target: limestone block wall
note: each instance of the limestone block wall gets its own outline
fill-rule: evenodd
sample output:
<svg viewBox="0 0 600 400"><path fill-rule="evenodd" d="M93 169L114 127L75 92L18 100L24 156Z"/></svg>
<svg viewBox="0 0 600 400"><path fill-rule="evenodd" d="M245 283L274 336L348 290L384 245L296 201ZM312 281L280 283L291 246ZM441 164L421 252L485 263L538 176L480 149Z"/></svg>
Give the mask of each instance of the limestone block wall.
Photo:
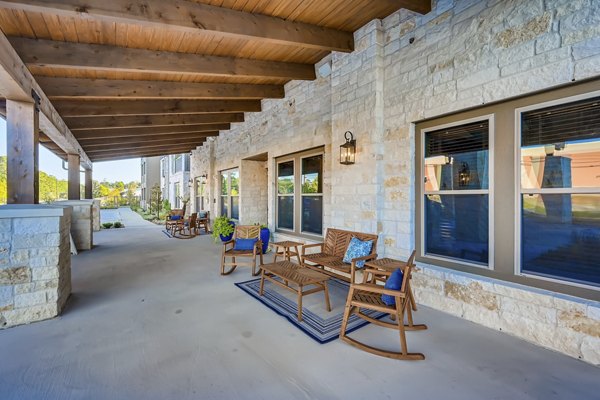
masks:
<svg viewBox="0 0 600 400"><path fill-rule="evenodd" d="M593 364L600 365L600 302L587 300L512 283L491 279L438 267L421 265L418 272L413 275L412 283L416 299L420 303L494 329L502 331L553 350L578 358Z"/></svg>
<svg viewBox="0 0 600 400"><path fill-rule="evenodd" d="M0 329L51 318L60 314L71 291L71 261L69 231L71 220L71 208L42 205L8 205L0 207Z"/></svg>
<svg viewBox="0 0 600 400"><path fill-rule="evenodd" d="M240 224L267 224L268 220L268 180L267 161L240 160L240 192L245 193L240 198Z"/></svg>
<svg viewBox="0 0 600 400"><path fill-rule="evenodd" d="M77 250L90 250L93 246L93 200L70 200L66 201L60 201L53 204L64 206L70 206L72 209L71 226L70 230Z"/></svg>
<svg viewBox="0 0 600 400"><path fill-rule="evenodd" d="M318 64L331 63L331 74L313 81L287 83L285 99L263 101L263 112L246 114L246 120L194 151L191 169L208 173L212 211L215 216L219 184L218 171L239 166L243 159L268 152L268 219L271 230L275 230L275 157L325 145L323 226L373 232L380 234L378 255L405 259L415 247L415 121L600 75L600 2L587 0L436 0L429 15L419 15L402 9L381 21L372 21L354 33L356 50L349 54L333 53ZM600 338L598 303L430 265L421 265L414 284L419 302L595 364L599 364ZM350 166L339 165L339 148L346 130L352 131L357 141L357 163ZM242 190L242 195L258 201L258 194ZM283 235L275 234L275 240L283 239Z"/></svg>

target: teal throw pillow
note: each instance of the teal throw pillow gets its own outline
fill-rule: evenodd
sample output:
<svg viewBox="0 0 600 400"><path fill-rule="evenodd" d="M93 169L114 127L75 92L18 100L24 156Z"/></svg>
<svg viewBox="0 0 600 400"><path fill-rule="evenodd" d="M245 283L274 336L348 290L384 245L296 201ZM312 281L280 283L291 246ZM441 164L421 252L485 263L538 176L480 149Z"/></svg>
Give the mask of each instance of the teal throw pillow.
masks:
<svg viewBox="0 0 600 400"><path fill-rule="evenodd" d="M362 241L356 237L352 237L345 254L343 260L344 263L351 263L353 259L366 256L370 254L372 249L373 244L373 240ZM363 268L366 261L362 260L356 263L357 268Z"/></svg>

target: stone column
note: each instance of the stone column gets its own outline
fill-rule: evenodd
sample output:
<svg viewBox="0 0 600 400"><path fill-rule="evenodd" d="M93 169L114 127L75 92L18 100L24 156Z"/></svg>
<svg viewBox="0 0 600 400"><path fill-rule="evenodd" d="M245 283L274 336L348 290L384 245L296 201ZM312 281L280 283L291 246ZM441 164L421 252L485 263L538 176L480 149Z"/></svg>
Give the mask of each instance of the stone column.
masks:
<svg viewBox="0 0 600 400"><path fill-rule="evenodd" d="M94 200L67 200L53 203L53 205L64 206L68 206L72 208L72 214L71 219L70 232L77 250L90 250L93 246L93 211L92 211Z"/></svg>
<svg viewBox="0 0 600 400"><path fill-rule="evenodd" d="M68 200L80 200L80 156L77 154L68 154Z"/></svg>
<svg viewBox="0 0 600 400"><path fill-rule="evenodd" d="M54 317L60 314L71 291L71 262L69 228L71 220L71 208L46 205L28 205L15 204L0 206L0 329L42 320Z"/></svg>
<svg viewBox="0 0 600 400"><path fill-rule="evenodd" d="M39 112L35 103L6 100L7 136L7 204L37 204L39 200L39 184L38 155L39 131Z"/></svg>

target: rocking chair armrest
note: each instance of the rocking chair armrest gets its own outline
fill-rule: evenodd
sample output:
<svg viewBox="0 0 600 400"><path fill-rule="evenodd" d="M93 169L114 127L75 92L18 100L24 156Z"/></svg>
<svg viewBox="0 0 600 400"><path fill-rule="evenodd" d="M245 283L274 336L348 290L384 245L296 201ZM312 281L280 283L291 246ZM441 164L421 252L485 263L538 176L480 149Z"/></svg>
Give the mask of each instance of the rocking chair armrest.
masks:
<svg viewBox="0 0 600 400"><path fill-rule="evenodd" d="M389 295L395 297L404 298L407 296L403 293L398 290L386 289L383 286L375 284L363 283L361 284L352 284L351 287L354 290L358 290L363 291L380 294L384 294Z"/></svg>
<svg viewBox="0 0 600 400"><path fill-rule="evenodd" d="M227 241L222 243L223 244L223 248L226 249L228 245L236 243L235 242L235 240L231 239Z"/></svg>
<svg viewBox="0 0 600 400"><path fill-rule="evenodd" d="M306 255L305 249L315 247L321 247L321 249L323 248L324 244L325 243L316 243L314 244L306 244L302 245L302 254L303 256Z"/></svg>
<svg viewBox="0 0 600 400"><path fill-rule="evenodd" d="M372 259L376 259L378 254L374 253L365 256L359 257L352 259L351 266L351 272L350 270L351 278L351 283L354 284L355 282L355 273L357 268L356 266L356 262L361 261L368 261Z"/></svg>

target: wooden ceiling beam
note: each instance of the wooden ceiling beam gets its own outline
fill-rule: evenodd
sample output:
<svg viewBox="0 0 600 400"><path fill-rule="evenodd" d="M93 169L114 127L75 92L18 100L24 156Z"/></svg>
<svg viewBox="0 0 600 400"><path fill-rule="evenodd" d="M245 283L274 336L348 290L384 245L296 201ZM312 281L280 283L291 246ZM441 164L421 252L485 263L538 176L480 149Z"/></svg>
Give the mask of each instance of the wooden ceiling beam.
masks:
<svg viewBox="0 0 600 400"><path fill-rule="evenodd" d="M258 100L113 100L93 101L55 100L53 103L62 116L92 116L141 115L164 114L194 114L244 112L261 112L261 102Z"/></svg>
<svg viewBox="0 0 600 400"><path fill-rule="evenodd" d="M172 154L178 154L187 153L194 148L183 150L177 149L168 151L164 150L153 152L155 151L143 151L138 153L125 151L127 152L117 154L113 153L109 155L95 156L92 159L93 162L101 162L123 160L127 159L145 157L164 156Z"/></svg>
<svg viewBox="0 0 600 400"><path fill-rule="evenodd" d="M206 33L221 36L252 40L331 51L351 52L354 46L352 33L300 22L290 21L267 15L256 14L182 0L59 0L29 0L25 2L17 0L0 1L0 7L16 10L65 16L75 18L129 24L142 27L167 29L184 33Z"/></svg>
<svg viewBox="0 0 600 400"><path fill-rule="evenodd" d="M226 76L257 78L271 78L297 80L314 80L316 76L314 65L246 59L231 57L147 50L105 45L74 43L11 37L11 42L26 65L79 70L86 69L108 71L157 73L217 76Z"/></svg>
<svg viewBox="0 0 600 400"><path fill-rule="evenodd" d="M107 116L85 117L65 117L64 119L71 131L75 133L82 130L99 130L117 128L151 127L170 126L178 125L182 126L189 125L214 124L244 122L244 113L216 113L214 114L190 114L129 116Z"/></svg>
<svg viewBox="0 0 600 400"><path fill-rule="evenodd" d="M142 150L157 148L188 146L196 146L204 143L206 139L202 138L203 139L190 140L178 142L168 141L152 143L140 142L134 143L130 143L119 145L115 145L111 144L109 145L87 146L84 148L92 154L97 154L103 152L137 149Z"/></svg>
<svg viewBox="0 0 600 400"><path fill-rule="evenodd" d="M186 133L204 133L208 136L217 136L220 130L229 130L230 124L214 124L212 125L192 125L167 127L145 128L125 128L98 130L82 131L75 131L75 136L80 143L83 143L87 140L92 140L102 138L106 139L110 138L125 137L137 137L144 136L150 138L154 136L175 135Z"/></svg>
<svg viewBox="0 0 600 400"><path fill-rule="evenodd" d="M137 98L161 99L248 99L283 98L285 94L284 87L279 85L234 84L220 83L197 83L158 81L119 80L101 79L93 79L46 77L39 77L35 78L51 99L79 98L92 99Z"/></svg>
<svg viewBox="0 0 600 400"><path fill-rule="evenodd" d="M108 140L106 138L82 140L80 142L83 147L87 148L91 146L112 145L118 145L143 142L144 143L152 143L169 141L175 143L196 140L204 140L208 137L218 134L218 132L210 133L212 132L200 132L198 133L188 133L173 135L140 136L128 137L119 137Z"/></svg>
<svg viewBox="0 0 600 400"><path fill-rule="evenodd" d="M111 159L111 158L127 156L129 158L151 156L159 156L171 154L179 154L188 153L199 146L191 144L193 145L173 146L167 146L163 148L137 149L116 150L109 152L92 153L90 156L93 161L98 161L98 159Z"/></svg>
<svg viewBox="0 0 600 400"><path fill-rule="evenodd" d="M32 95L34 91L39 98L39 128L66 152L80 155L80 161L84 168L91 169L91 162L55 108L22 61L17 53L2 31L0 29L0 97L13 100L34 103Z"/></svg>

